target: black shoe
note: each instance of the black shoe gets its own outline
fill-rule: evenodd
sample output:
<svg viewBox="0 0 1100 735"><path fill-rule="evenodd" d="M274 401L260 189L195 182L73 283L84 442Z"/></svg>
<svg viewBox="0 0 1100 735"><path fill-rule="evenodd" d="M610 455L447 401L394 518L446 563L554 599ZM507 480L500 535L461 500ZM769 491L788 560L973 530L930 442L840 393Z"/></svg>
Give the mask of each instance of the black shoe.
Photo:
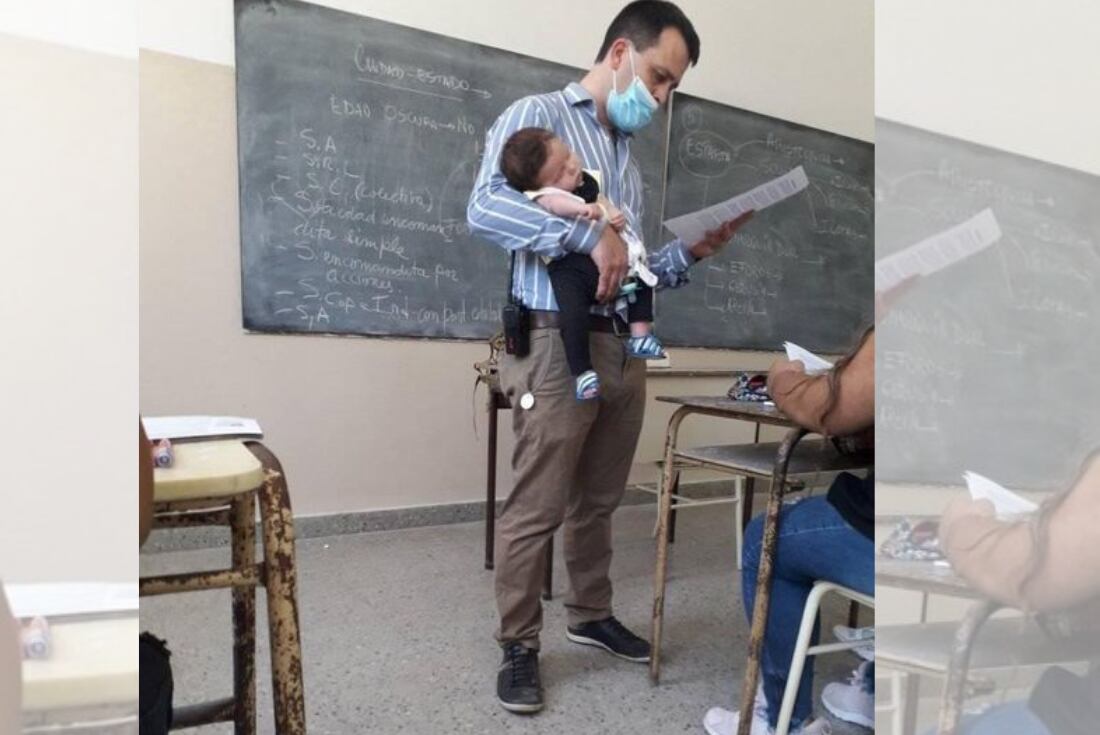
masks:
<svg viewBox="0 0 1100 735"><path fill-rule="evenodd" d="M533 713L542 709L543 703L538 667L538 652L527 648L516 641L505 645L503 660L498 672L497 687L497 694L500 704L508 711L519 713Z"/></svg>
<svg viewBox="0 0 1100 735"><path fill-rule="evenodd" d="M603 620L588 622L576 627L568 627L567 632L568 639L577 643L599 647L619 657L630 661L643 663L650 661L650 643L632 633L613 616Z"/></svg>

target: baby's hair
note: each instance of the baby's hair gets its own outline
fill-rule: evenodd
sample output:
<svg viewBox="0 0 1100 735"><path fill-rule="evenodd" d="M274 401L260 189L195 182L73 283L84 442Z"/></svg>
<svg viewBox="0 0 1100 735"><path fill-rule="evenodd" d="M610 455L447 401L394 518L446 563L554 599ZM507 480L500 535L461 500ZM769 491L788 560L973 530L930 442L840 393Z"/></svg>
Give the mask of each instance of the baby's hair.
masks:
<svg viewBox="0 0 1100 735"><path fill-rule="evenodd" d="M555 136L551 131L537 127L527 127L519 130L510 136L504 145L501 157L501 170L509 185L521 192L539 189L538 180L539 174L546 162L548 154L548 144Z"/></svg>

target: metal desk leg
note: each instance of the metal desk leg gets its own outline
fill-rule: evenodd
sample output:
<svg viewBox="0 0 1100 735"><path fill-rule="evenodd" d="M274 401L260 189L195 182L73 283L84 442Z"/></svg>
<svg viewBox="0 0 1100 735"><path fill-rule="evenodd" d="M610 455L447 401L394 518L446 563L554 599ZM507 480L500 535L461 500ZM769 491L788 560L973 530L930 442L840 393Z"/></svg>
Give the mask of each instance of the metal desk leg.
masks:
<svg viewBox="0 0 1100 735"><path fill-rule="evenodd" d="M939 718L938 735L955 735L963 707L970 656L975 638L981 627L996 610L1000 608L999 604L992 601L981 601L969 609L955 635L955 639L943 692Z"/></svg>
<svg viewBox="0 0 1100 735"><path fill-rule="evenodd" d="M487 403L488 417L487 446L487 482L486 487L487 497L486 501L485 552L484 568L491 571L494 567L495 519L497 452L497 440L498 418L497 413L499 406L496 394L490 386Z"/></svg>
<svg viewBox="0 0 1100 735"><path fill-rule="evenodd" d="M293 520L285 476L277 459L263 444L251 442L247 445L264 466L266 479L258 494L264 552L263 579L266 588L274 707L275 732L279 735L306 735L302 660L298 609Z"/></svg>
<svg viewBox="0 0 1100 735"><path fill-rule="evenodd" d="M772 573L777 548L779 515L786 478L787 469L792 451L800 439L808 432L801 428L794 428L787 433L780 445L775 463L763 530L763 540L749 642L749 651L742 691L739 723L737 735L749 735L753 720L752 714L759 675L760 661L769 611Z"/></svg>
<svg viewBox="0 0 1100 735"><path fill-rule="evenodd" d="M742 531L746 528L751 520L753 507L753 502L755 486L755 477L748 476L745 480L740 519ZM756 423L754 431L754 444L759 443L760 435L760 424Z"/></svg>
<svg viewBox="0 0 1100 735"><path fill-rule="evenodd" d="M651 652L649 673L652 684L659 680L662 624L668 561L668 548L669 540L668 527L672 501L672 490L675 482L674 455L679 427L684 418L692 411L689 407L681 407L675 411L670 420L667 430L658 514L658 525L656 537L657 547L651 629Z"/></svg>
<svg viewBox="0 0 1100 735"><path fill-rule="evenodd" d="M233 662L234 678L234 735L254 735L256 731L255 637L256 611L255 607L256 589L254 585L233 587L231 595L234 638ZM234 500L231 507L232 529L232 547L231 554L233 569L237 571L255 569L255 493L247 493Z"/></svg>

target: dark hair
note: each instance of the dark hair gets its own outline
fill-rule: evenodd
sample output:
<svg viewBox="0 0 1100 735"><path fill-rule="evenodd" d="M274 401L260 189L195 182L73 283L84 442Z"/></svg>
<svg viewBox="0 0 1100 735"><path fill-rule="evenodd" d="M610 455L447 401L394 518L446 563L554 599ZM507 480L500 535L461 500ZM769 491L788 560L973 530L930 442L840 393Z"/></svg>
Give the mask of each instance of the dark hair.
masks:
<svg viewBox="0 0 1100 735"><path fill-rule="evenodd" d="M519 130L510 136L502 150L500 168L509 185L520 191L537 190L539 173L545 164L548 156L548 144L555 136L551 131L537 127L527 127Z"/></svg>
<svg viewBox="0 0 1100 735"><path fill-rule="evenodd" d="M666 0L635 0L624 7L610 24L596 58L596 62L602 61L615 40L625 37L631 41L637 51L641 52L656 44L660 35L664 29L671 27L679 31L687 46L691 65L697 64L700 53L700 40L691 22L677 5Z"/></svg>

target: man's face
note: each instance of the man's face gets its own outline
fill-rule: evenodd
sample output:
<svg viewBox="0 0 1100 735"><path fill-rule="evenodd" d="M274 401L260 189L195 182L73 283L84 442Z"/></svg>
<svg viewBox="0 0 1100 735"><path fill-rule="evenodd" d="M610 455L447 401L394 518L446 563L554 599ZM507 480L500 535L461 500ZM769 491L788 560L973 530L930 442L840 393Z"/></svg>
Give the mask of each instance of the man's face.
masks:
<svg viewBox="0 0 1100 735"><path fill-rule="evenodd" d="M678 86L690 63L690 59L687 45L679 31L669 26L662 31L656 43L643 51L634 50L634 70L653 96L662 107L667 103L673 90ZM624 84L630 84L629 41L622 39L613 50L612 66L618 76L618 88L622 91Z"/></svg>

